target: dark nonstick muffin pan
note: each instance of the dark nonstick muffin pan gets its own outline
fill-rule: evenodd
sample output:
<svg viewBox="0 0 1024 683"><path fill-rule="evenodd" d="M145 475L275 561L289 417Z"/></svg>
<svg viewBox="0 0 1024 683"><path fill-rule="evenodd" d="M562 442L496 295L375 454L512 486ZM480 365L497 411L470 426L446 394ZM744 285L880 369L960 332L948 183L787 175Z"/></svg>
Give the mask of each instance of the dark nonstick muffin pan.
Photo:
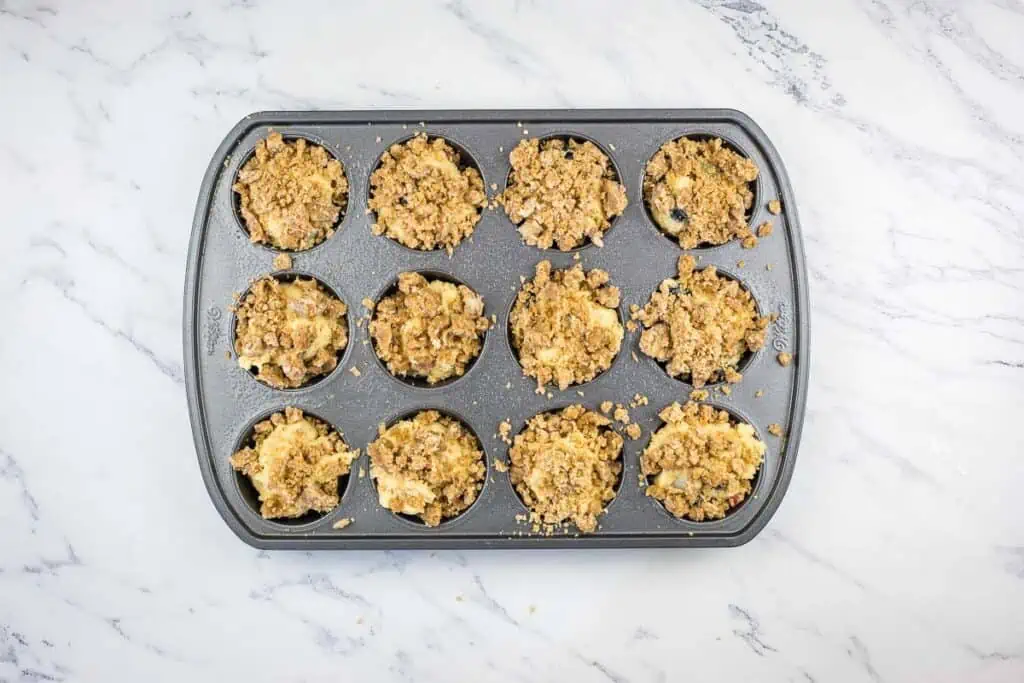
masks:
<svg viewBox="0 0 1024 683"><path fill-rule="evenodd" d="M184 297L184 356L188 404L201 473L214 505L232 530L249 545L274 549L737 546L748 541L764 527L784 497L795 463L806 401L809 335L807 278L794 197L780 157L761 129L746 115L729 109L653 110L270 112L249 115L233 128L215 152L200 188L188 258ZM522 277L532 278L536 263L546 258L556 267L604 268L622 292L620 314L627 321L631 304L643 306L662 280L676 275L676 262L683 252L698 258L698 267L713 265L751 292L762 314L776 313L764 347L743 361L743 379L726 394L712 384L706 401L751 424L768 447L751 495L721 520L698 522L676 519L644 492L638 460L652 433L662 426L657 413L675 400L684 404L693 388L638 351L640 331L628 331L612 367L590 382L540 395L533 379L523 375L508 337L508 316ZM525 137L567 136L594 141L611 159L630 202L605 235L603 248L589 244L569 253L526 246L501 207L485 209L472 237L453 251L416 251L370 232L374 217L367 212L369 177L387 147L421 132L446 138L481 171L490 198L503 190L510 170L509 152ZM303 389L277 390L263 384L238 366L233 349L234 301L254 279L274 272L272 261L279 251L249 242L231 187L239 169L270 131L320 144L342 163L349 183L348 205L332 237L310 250L292 253L293 269L281 274L312 276L347 303L350 339L335 371ZM579 402L595 411L603 400L628 405L636 393L648 397L648 404L628 410L643 431L640 440L625 439L621 485L592 534L577 534L573 527L550 534L522 522L528 512L496 460L508 462L508 446L496 437L499 422L509 420L516 435L533 415ZM645 208L641 187L646 163L664 142L686 136L718 137L756 163L760 171L749 221L752 229L770 219L775 233L746 250L737 239L718 247L683 250L656 227ZM463 377L433 388L391 376L376 357L369 339L362 300L380 297L403 271L418 271L466 284L484 297L487 317L496 316L479 356ZM489 470L478 500L462 515L431 528L379 506L366 452L379 426L429 407L462 420L481 441ZM230 467L229 456L247 442L255 422L292 405L338 428L351 448L361 450L350 475L340 480L341 502L333 511L292 520L263 520L252 485ZM773 198L781 201L782 214L772 216L766 207ZM788 368L776 362L780 351L793 354ZM781 438L768 434L769 423L782 426ZM333 528L341 519L353 519L346 528Z"/></svg>

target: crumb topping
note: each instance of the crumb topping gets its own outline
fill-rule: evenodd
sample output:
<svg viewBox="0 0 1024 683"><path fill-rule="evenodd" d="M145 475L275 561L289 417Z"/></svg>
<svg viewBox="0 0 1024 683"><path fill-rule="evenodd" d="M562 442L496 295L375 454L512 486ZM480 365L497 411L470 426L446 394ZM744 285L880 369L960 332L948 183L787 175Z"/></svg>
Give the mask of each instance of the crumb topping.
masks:
<svg viewBox="0 0 1024 683"><path fill-rule="evenodd" d="M258 492L261 503L261 515L265 518L296 518L310 512L327 512L339 504L338 478L349 473L352 461L358 456L358 451L350 450L339 433L320 420L303 414L300 409L288 407L255 425L252 443L231 456L230 462L233 468L248 477Z"/></svg>
<svg viewBox="0 0 1024 683"><path fill-rule="evenodd" d="M622 470L621 455L623 438L612 430L608 418L577 404L555 412L539 414L530 419L525 429L515 437L510 453L510 476L514 487L533 514L535 522L551 525L572 521L581 532L593 532L597 527L597 517L614 497L616 485Z"/></svg>
<svg viewBox="0 0 1024 683"><path fill-rule="evenodd" d="M273 269L278 271L291 269L292 265L292 257L287 253L279 253L274 258L272 262Z"/></svg>
<svg viewBox="0 0 1024 683"><path fill-rule="evenodd" d="M252 242L266 244L279 249L292 250L306 250L322 242L334 233L334 226L347 205L348 185L341 164L324 149L301 138L286 142L280 133L275 132L256 144L254 156L242 166L232 190L239 195L242 216Z"/></svg>
<svg viewBox="0 0 1024 683"><path fill-rule="evenodd" d="M643 194L654 220L665 233L677 239L683 248L691 249L703 244L720 245L734 238L748 238L751 234L747 221L747 213L753 203L753 194L747 185L758 177L758 168L753 162L725 146L721 139L697 140L684 137L664 144L647 165L643 183Z"/></svg>
<svg viewBox="0 0 1024 683"><path fill-rule="evenodd" d="M484 302L481 296L468 287L437 279L429 280L414 271L399 274L397 292L385 297L376 305L369 329L376 353L394 375L419 377L432 384L463 375L467 367L481 352L484 334L491 324L484 314Z"/></svg>
<svg viewBox="0 0 1024 683"><path fill-rule="evenodd" d="M641 471L652 483L647 487L646 494L663 502L667 510L675 516L698 521L722 518L748 496L752 489L752 482L762 462L766 447L756 436L752 426L746 423L732 424L728 412L715 410L711 405L688 402L684 407L674 402L658 415L666 424L653 434L641 457Z"/></svg>
<svg viewBox="0 0 1024 683"><path fill-rule="evenodd" d="M791 364L792 360L792 355L787 352L780 352L777 356L777 362L783 367L787 367Z"/></svg>
<svg viewBox="0 0 1024 683"><path fill-rule="evenodd" d="M645 326L640 341L641 351L666 365L666 370L671 377L688 376L695 387L724 378L728 382L738 382L742 377L737 368L744 353L762 348L765 343L769 317L759 317L752 296L735 281L718 275L713 265L696 271L693 256L683 255L678 261L678 279L665 279L645 307L632 316Z"/></svg>
<svg viewBox="0 0 1024 683"><path fill-rule="evenodd" d="M239 365L246 370L257 369L256 378L275 388L299 388L315 377L330 373L337 366L338 358L348 342L345 304L322 288L315 280L298 278L290 282L282 282L272 277L264 277L255 282L237 307L235 349Z"/></svg>
<svg viewBox="0 0 1024 683"><path fill-rule="evenodd" d="M376 221L372 228L374 235L385 235L410 248L424 250L445 248L450 254L460 242L472 234L487 201L483 181L478 169L461 164L460 154L441 137L430 138L421 133L406 142L393 145L382 155L380 165L371 175L371 194L368 206L376 215Z"/></svg>
<svg viewBox="0 0 1024 683"><path fill-rule="evenodd" d="M588 381L610 367L621 346L624 331L618 317L619 289L607 284L610 276L604 271L595 269L586 274L578 263L569 269L552 271L550 262L545 260L537 264L534 278L526 282L518 294L510 316L512 340L525 374L536 379L539 393L549 383L555 383L562 391L571 385Z"/></svg>
<svg viewBox="0 0 1024 683"><path fill-rule="evenodd" d="M777 199L773 199L768 202L768 209L771 214L777 215L781 213L781 202Z"/></svg>
<svg viewBox="0 0 1024 683"><path fill-rule="evenodd" d="M483 452L476 438L462 423L434 410L419 411L413 418L399 421L388 428L381 427L378 437L368 447L371 464L370 473L376 484L380 505L395 512L419 517L428 526L436 526L446 519L458 515L473 503L482 487L486 469Z"/></svg>
<svg viewBox="0 0 1024 683"><path fill-rule="evenodd" d="M622 214L627 204L625 187L618 181L610 159L591 141L534 138L522 141L509 153L512 170L507 188L498 198L509 218L516 225L526 244L546 249L555 245L564 252L583 245L588 240L603 247L602 235L610 228L612 217Z"/></svg>

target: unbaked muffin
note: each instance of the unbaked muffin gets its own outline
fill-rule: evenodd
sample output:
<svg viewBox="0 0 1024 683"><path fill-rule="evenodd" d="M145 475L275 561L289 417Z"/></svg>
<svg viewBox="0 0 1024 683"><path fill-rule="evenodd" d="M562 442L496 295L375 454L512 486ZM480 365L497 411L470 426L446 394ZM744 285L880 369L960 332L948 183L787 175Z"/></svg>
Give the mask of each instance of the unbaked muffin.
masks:
<svg viewBox="0 0 1024 683"><path fill-rule="evenodd" d="M666 424L653 434L641 457L641 470L651 483L646 490L647 495L663 502L667 510L675 516L700 521L722 518L744 500L752 491L752 483L763 460L766 446L756 435L752 426L745 423L733 423L727 411L714 409L711 405L689 402L682 406L674 402L658 415Z"/></svg>
<svg viewBox="0 0 1024 683"><path fill-rule="evenodd" d="M759 316L752 296L734 280L720 276L712 265L696 271L693 256L683 254L678 261L678 279L664 279L645 307L633 311L632 318L644 326L640 341L640 350L663 364L669 376L687 378L696 388L723 379L732 383L743 379L737 368L744 355L764 347L770 318Z"/></svg>
<svg viewBox="0 0 1024 683"><path fill-rule="evenodd" d="M754 198L749 185L758 177L758 168L754 163L723 144L720 138L700 140L683 137L664 144L647 164L643 184L643 193L652 217L663 232L677 240L683 248L690 249L703 245L721 245L734 238L756 241L748 225L747 215Z"/></svg>
<svg viewBox="0 0 1024 683"><path fill-rule="evenodd" d="M251 241L284 250L298 251L312 248L331 236L347 204L348 184L340 162L332 157L324 148L300 138L286 142L280 133L271 133L266 139L257 143L254 156L245 163L239 172L232 190L239 195L241 213Z"/></svg>
<svg viewBox="0 0 1024 683"><path fill-rule="evenodd" d="M369 329L375 352L395 376L421 378L432 384L464 375L467 367L480 353L485 333L491 324L484 314L484 302L481 296L468 287L439 279L429 280L419 273L405 272L398 276L398 291L382 298L375 307Z"/></svg>
<svg viewBox="0 0 1024 683"><path fill-rule="evenodd" d="M511 172L507 188L498 198L509 218L516 225L526 244L546 249L556 245L561 251L569 251L590 241L603 247L603 235L610 227L612 218L621 214L627 206L626 190L618 179L610 159L592 142L572 139L551 138L545 139L534 138L521 141L510 153Z"/></svg>
<svg viewBox="0 0 1024 683"><path fill-rule="evenodd" d="M288 407L256 424L250 444L232 455L230 461L233 468L249 478L257 492L261 503L261 515L265 518L297 518L311 512L325 513L339 504L339 478L349 473L351 464L359 452L348 448L340 434L321 420L305 415L300 409Z"/></svg>
<svg viewBox="0 0 1024 683"><path fill-rule="evenodd" d="M472 234L487 201L482 178L477 168L463 164L459 153L442 138L420 134L405 142L393 145L382 155L379 167L371 175L371 194L368 207L377 214L372 230L377 236L382 234L410 248L424 250L445 249L450 253L464 239Z"/></svg>
<svg viewBox="0 0 1024 683"><path fill-rule="evenodd" d="M534 278L525 282L517 296L510 315L510 327L512 343L525 374L536 379L539 393L549 383L555 383L562 391L571 385L589 381L610 367L621 346L624 332L617 310L620 295L618 288L608 284L609 276L606 271L595 269L585 273L580 264L564 270L552 270L551 263L545 260L537 264Z"/></svg>
<svg viewBox="0 0 1024 683"><path fill-rule="evenodd" d="M419 517L427 526L434 526L465 511L476 499L483 485L486 469L484 454L476 437L460 422L435 410L423 410L411 418L401 420L389 427L381 426L378 437L368 447L371 464L371 476L375 481L380 504L393 512Z"/></svg>
<svg viewBox="0 0 1024 683"><path fill-rule="evenodd" d="M241 367L254 373L259 380L275 388L297 388L333 371L348 341L346 305L312 279L298 278L291 281L283 281L267 275L255 282L236 307L236 322L235 350Z"/></svg>
<svg viewBox="0 0 1024 683"><path fill-rule="evenodd" d="M536 524L555 525L571 522L583 533L596 531L598 516L613 498L622 471L621 454L624 439L610 427L611 421L600 414L576 404L555 412L542 413L531 418L522 432L515 436L509 452L511 481L522 500L532 513L531 517Z"/></svg>

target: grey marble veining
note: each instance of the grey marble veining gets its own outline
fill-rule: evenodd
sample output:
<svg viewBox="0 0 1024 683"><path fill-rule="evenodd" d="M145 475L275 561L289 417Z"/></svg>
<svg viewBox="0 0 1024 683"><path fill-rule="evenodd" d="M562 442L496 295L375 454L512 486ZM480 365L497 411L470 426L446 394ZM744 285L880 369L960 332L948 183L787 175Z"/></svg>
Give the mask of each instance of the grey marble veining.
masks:
<svg viewBox="0 0 1024 683"><path fill-rule="evenodd" d="M1019 0L898 2L894 0L673 2L315 3L229 2L89 3L0 0L0 179L5 247L0 254L0 634L0 681L256 680L491 681L1018 681L1024 679L1024 437L1016 425L1024 393L1024 6ZM180 337L182 277L196 190L212 150L237 118L259 109L401 107L419 108L716 106L743 109L767 131L785 159L799 202L811 279L812 329L811 389L800 459L788 496L768 528L749 545L729 551L270 553L249 549L234 538L210 505L197 470L184 398Z"/></svg>

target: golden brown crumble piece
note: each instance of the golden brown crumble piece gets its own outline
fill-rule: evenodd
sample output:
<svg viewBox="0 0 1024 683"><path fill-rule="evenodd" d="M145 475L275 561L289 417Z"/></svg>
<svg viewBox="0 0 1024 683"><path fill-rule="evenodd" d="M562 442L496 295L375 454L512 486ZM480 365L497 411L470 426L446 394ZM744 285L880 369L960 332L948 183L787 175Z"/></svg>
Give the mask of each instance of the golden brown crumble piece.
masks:
<svg viewBox="0 0 1024 683"><path fill-rule="evenodd" d="M343 518L332 524L332 528L338 530L346 528L354 522L353 518Z"/></svg>
<svg viewBox="0 0 1024 683"><path fill-rule="evenodd" d="M257 143L254 156L242 166L232 190L239 195L242 216L252 242L267 244L278 249L306 250L324 241L334 233L334 227L347 204L348 186L341 164L322 147L300 138L293 141L285 141L280 133L271 133L266 139Z"/></svg>
<svg viewBox="0 0 1024 683"><path fill-rule="evenodd" d="M650 482L646 494L661 501L672 515L698 521L722 518L750 494L753 480L762 462L766 447L756 436L752 426L745 423L732 424L728 412L716 410L711 405L689 402L683 406L673 403L658 414L665 425L653 434L641 457L641 470Z"/></svg>
<svg viewBox="0 0 1024 683"><path fill-rule="evenodd" d="M700 401L707 400L710 394L707 390L701 389L695 389L690 392L690 399L696 401Z"/></svg>
<svg viewBox="0 0 1024 683"><path fill-rule="evenodd" d="M630 417L627 409L622 404L617 404L613 413L613 419L618 422L625 425L630 423Z"/></svg>
<svg viewBox="0 0 1024 683"><path fill-rule="evenodd" d="M757 244L758 240L756 236L750 235L742 240L741 245L744 249L750 249L754 248Z"/></svg>
<svg viewBox="0 0 1024 683"><path fill-rule="evenodd" d="M725 395L731 395L731 389L728 385L724 385L720 387L720 391Z"/></svg>
<svg viewBox="0 0 1024 683"><path fill-rule="evenodd" d="M535 138L521 141L510 153L511 173L507 188L498 198L511 221L518 226L519 232L526 244L546 249L556 245L563 252L583 245L588 240L599 246L603 246L602 236L610 226L612 218L621 214L628 204L625 188L618 180L610 159L591 141Z"/></svg>
<svg viewBox="0 0 1024 683"><path fill-rule="evenodd" d="M768 202L768 208L769 212L776 215L780 214L782 209L780 201L778 199L774 199Z"/></svg>
<svg viewBox="0 0 1024 683"><path fill-rule="evenodd" d="M349 369L349 371L353 376L357 377L361 376L361 371L355 366L354 366Z"/></svg>
<svg viewBox="0 0 1024 683"><path fill-rule="evenodd" d="M510 453L510 478L523 501L533 513L535 522L551 525L573 522L580 531L589 533L597 529L597 517L614 497L616 485L622 470L621 455L623 438L610 428L610 419L576 404L556 412L542 413L530 419L525 429L515 437Z"/></svg>
<svg viewBox="0 0 1024 683"><path fill-rule="evenodd" d="M753 162L725 146L721 139L697 140L684 137L664 144L646 166L642 192L654 220L666 234L677 239L683 248L690 249L706 244L721 245L734 238L744 239L751 235L746 216L753 203L753 194L748 185L758 177L758 168Z"/></svg>
<svg viewBox="0 0 1024 683"><path fill-rule="evenodd" d="M633 399L630 404L630 407L635 408L641 406L645 406L649 404L649 400L646 396L639 393L635 393Z"/></svg>
<svg viewBox="0 0 1024 683"><path fill-rule="evenodd" d="M512 428L511 424L508 420L504 420L499 423L498 430L499 438L504 442L511 445L512 442L509 436Z"/></svg>
<svg viewBox="0 0 1024 683"><path fill-rule="evenodd" d="M380 165L371 176L371 194L368 207L376 213L376 221L372 228L374 235L384 235L410 248L422 250L446 249L450 254L460 242L472 234L486 203L486 195L482 178L477 169L462 163L461 155L441 137L430 138L421 133L406 142L393 145L382 155Z"/></svg>
<svg viewBox="0 0 1024 683"><path fill-rule="evenodd" d="M787 352L780 352L777 356L777 361L781 366L786 367L790 365L792 361L792 355Z"/></svg>
<svg viewBox="0 0 1024 683"><path fill-rule="evenodd" d="M279 253L274 258L272 264L273 269L278 271L291 269L293 264L292 257L286 253Z"/></svg>
<svg viewBox="0 0 1024 683"><path fill-rule="evenodd" d="M504 473L508 471L508 467L506 462L502 460L495 460L494 463L495 470L501 473Z"/></svg>
<svg viewBox="0 0 1024 683"><path fill-rule="evenodd" d="M761 238L765 238L769 236L773 233L773 225L771 221L765 221L760 224L757 230L757 237Z"/></svg>
<svg viewBox="0 0 1024 683"><path fill-rule="evenodd" d="M754 395L755 395L755 398L759 398L763 397L765 391L761 390L757 390Z"/></svg>
<svg viewBox="0 0 1024 683"><path fill-rule="evenodd" d="M370 473L376 484L380 504L393 512L417 516L428 526L437 526L443 520L458 515L473 503L482 487L486 471L483 452L476 438L462 423L434 410L424 410L385 429L380 429L378 437L368 447L371 464Z"/></svg>
<svg viewBox="0 0 1024 683"><path fill-rule="evenodd" d="M578 264L569 269L552 271L550 262L546 260L537 264L534 278L526 282L517 295L510 317L513 344L525 374L536 379L538 393L549 383L555 383L562 391L571 385L588 381L609 368L621 346L624 331L618 317L619 289L607 284L610 276L604 271L595 269L585 274L583 268Z"/></svg>
<svg viewBox="0 0 1024 683"><path fill-rule="evenodd" d="M601 403L599 407L600 411L606 415L611 413L614 407L613 401L607 400Z"/></svg>
<svg viewBox="0 0 1024 683"><path fill-rule="evenodd" d="M238 305L235 345L239 365L246 370L256 369L256 378L275 388L299 388L315 377L330 373L337 366L338 358L348 342L345 304L323 289L315 280L299 278L285 283L273 277L265 277L256 281Z"/></svg>
<svg viewBox="0 0 1024 683"><path fill-rule="evenodd" d="M758 316L752 296L735 281L718 275L713 265L696 271L693 256L683 255L678 261L678 278L663 280L646 306L633 316L645 326L640 339L640 350L665 365L666 372L672 377L689 376L693 386L698 388L709 382L722 380L737 382L742 378L736 369L745 352L758 350L764 345L769 318Z"/></svg>
<svg viewBox="0 0 1024 683"><path fill-rule="evenodd" d="M417 273L406 272L399 275L397 292L382 298L376 307L369 329L376 353L393 375L423 378L431 384L463 375L467 367L480 353L485 332L491 325L484 313L483 298L468 287L437 279L429 280Z"/></svg>
<svg viewBox="0 0 1024 683"><path fill-rule="evenodd" d="M770 423L767 428L768 432L776 437L781 436L782 432L782 428L779 424L775 423Z"/></svg>
<svg viewBox="0 0 1024 683"><path fill-rule="evenodd" d="M628 436L633 440L639 439L642 433L640 428L638 424L634 423L626 426L625 431Z"/></svg>
<svg viewBox="0 0 1024 683"><path fill-rule="evenodd" d="M362 298L361 304L366 310L372 312L375 308L376 304L371 299L367 298Z"/></svg>
<svg viewBox="0 0 1024 683"><path fill-rule="evenodd" d="M252 439L249 445L232 455L230 461L233 468L248 477L259 495L261 516L268 519L300 517L310 512L327 512L339 504L338 478L349 473L352 461L358 456L358 451L350 450L338 432L322 421L307 415L297 408L288 407L255 425Z"/></svg>

